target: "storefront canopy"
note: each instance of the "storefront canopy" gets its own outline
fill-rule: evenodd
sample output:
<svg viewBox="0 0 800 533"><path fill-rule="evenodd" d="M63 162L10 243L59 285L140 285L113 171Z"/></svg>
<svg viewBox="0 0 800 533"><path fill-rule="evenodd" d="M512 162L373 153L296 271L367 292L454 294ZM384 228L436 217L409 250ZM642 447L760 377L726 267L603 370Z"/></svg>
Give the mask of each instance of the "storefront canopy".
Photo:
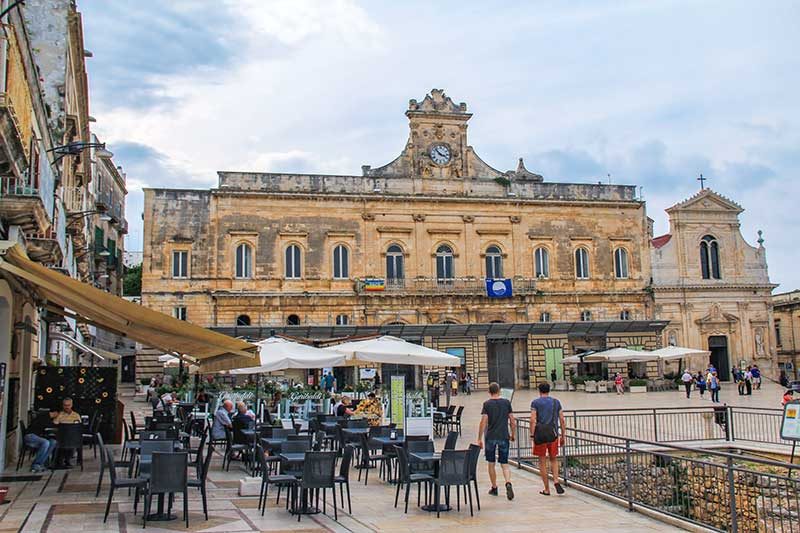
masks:
<svg viewBox="0 0 800 533"><path fill-rule="evenodd" d="M342 366L346 364L344 355L335 353L278 337L271 337L255 344L259 347L260 366L236 369L229 373L234 374L257 374L289 369L311 369Z"/></svg>
<svg viewBox="0 0 800 533"><path fill-rule="evenodd" d="M619 362L623 363L630 362L635 362L654 361L660 359L651 352L630 350L626 348L614 348L600 352L594 352L587 355L575 355L562 359L563 363L572 363L613 362Z"/></svg>
<svg viewBox="0 0 800 533"><path fill-rule="evenodd" d="M324 350L339 353L346 356L350 365L358 362L396 364L425 366L458 367L462 364L459 357L435 350L390 336L383 336L365 340L347 342L325 348Z"/></svg>
<svg viewBox="0 0 800 533"><path fill-rule="evenodd" d="M185 354L198 361L203 372L250 366L255 362L255 345L206 329L133 303L50 269L29 259L20 245L9 241L0 241L0 269L30 286L46 304L48 309L133 339L147 346L170 352Z"/></svg>

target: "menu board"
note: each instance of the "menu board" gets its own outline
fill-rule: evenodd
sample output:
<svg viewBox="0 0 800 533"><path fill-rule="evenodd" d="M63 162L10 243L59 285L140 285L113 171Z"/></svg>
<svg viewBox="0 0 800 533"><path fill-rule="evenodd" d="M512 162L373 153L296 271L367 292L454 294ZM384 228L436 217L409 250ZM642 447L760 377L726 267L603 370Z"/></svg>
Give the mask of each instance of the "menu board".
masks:
<svg viewBox="0 0 800 533"><path fill-rule="evenodd" d="M785 440L800 441L800 402L795 401L788 403L784 406L784 412L781 427L781 438Z"/></svg>
<svg viewBox="0 0 800 533"><path fill-rule="evenodd" d="M396 429L403 429L405 425L405 375L392 375L391 378L390 398L391 416L391 421L396 424Z"/></svg>

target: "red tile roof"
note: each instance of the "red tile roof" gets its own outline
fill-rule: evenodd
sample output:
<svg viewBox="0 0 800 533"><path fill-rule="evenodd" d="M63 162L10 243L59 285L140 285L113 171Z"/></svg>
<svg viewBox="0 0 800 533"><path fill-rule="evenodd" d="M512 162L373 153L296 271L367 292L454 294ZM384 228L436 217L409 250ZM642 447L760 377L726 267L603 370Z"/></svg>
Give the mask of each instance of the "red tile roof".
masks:
<svg viewBox="0 0 800 533"><path fill-rule="evenodd" d="M651 240L653 247L657 249L660 248L669 242L671 238L671 234L666 234L661 236L656 237Z"/></svg>

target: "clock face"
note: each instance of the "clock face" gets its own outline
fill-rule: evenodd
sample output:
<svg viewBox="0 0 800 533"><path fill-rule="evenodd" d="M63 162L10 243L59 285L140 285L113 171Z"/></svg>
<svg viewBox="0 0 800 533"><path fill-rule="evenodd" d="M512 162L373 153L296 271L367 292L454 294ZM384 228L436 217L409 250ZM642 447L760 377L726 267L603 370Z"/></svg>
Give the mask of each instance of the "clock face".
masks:
<svg viewBox="0 0 800 533"><path fill-rule="evenodd" d="M447 145L443 144L436 144L431 146L429 154L433 162L438 165L445 165L449 162L451 158L451 154L450 149Z"/></svg>

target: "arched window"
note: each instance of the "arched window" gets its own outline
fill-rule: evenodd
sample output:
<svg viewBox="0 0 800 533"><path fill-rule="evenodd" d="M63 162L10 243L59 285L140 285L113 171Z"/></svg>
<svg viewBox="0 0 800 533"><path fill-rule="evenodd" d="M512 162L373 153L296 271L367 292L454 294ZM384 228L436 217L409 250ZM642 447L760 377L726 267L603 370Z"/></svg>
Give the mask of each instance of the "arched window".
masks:
<svg viewBox="0 0 800 533"><path fill-rule="evenodd" d="M591 311L587 310L583 310L585 311L581 311L581 321L590 321L592 320Z"/></svg>
<svg viewBox="0 0 800 533"><path fill-rule="evenodd" d="M340 314L336 316L335 320L335 324L338 326L348 325L349 323L349 316L345 314Z"/></svg>
<svg viewBox="0 0 800 533"><path fill-rule="evenodd" d="M486 250L485 261L486 259L486 278L503 278L503 262L502 253L499 247L495 245L491 245Z"/></svg>
<svg viewBox="0 0 800 533"><path fill-rule="evenodd" d="M437 279L440 283L449 281L454 278L454 260L453 251L451 247L447 245L440 245L436 251L436 275Z"/></svg>
<svg viewBox="0 0 800 533"><path fill-rule="evenodd" d="M246 243L241 243L236 247L235 262L235 278L252 278L252 247Z"/></svg>
<svg viewBox="0 0 800 533"><path fill-rule="evenodd" d="M540 322L547 323L547 322L551 322L551 317L550 313L545 311L540 314Z"/></svg>
<svg viewBox="0 0 800 533"><path fill-rule="evenodd" d="M620 320L626 321L624 320L630 320L630 311L628 310L622 310L620 313Z"/></svg>
<svg viewBox="0 0 800 533"><path fill-rule="evenodd" d="M539 247L534 251L535 271L535 276L538 278L549 278L549 253L547 249L543 247Z"/></svg>
<svg viewBox="0 0 800 533"><path fill-rule="evenodd" d="M290 279L299 279L302 277L301 268L301 247L295 244L292 244L287 247L285 251L285 278Z"/></svg>
<svg viewBox="0 0 800 533"><path fill-rule="evenodd" d="M577 279L588 279L590 274L589 267L589 256L588 251L584 248L577 248L575 251L575 273Z"/></svg>
<svg viewBox="0 0 800 533"><path fill-rule="evenodd" d="M236 325L239 326L250 326L251 324L251 320L249 316L245 314L242 314L237 317L236 321Z"/></svg>
<svg viewBox="0 0 800 533"><path fill-rule="evenodd" d="M345 279L349 278L349 251L347 247L341 244L335 247L333 253L333 275L334 279Z"/></svg>
<svg viewBox="0 0 800 533"><path fill-rule="evenodd" d="M404 254L402 249L399 245L393 244L388 247L386 255L386 273L387 283L390 285L401 285L404 278Z"/></svg>
<svg viewBox="0 0 800 533"><path fill-rule="evenodd" d="M702 239L700 245L700 252L702 279L721 279L721 270L719 260L719 246L716 238L710 235L705 235Z"/></svg>
<svg viewBox="0 0 800 533"><path fill-rule="evenodd" d="M286 320L286 324L292 326L300 325L300 319L298 315L294 314L288 316Z"/></svg>
<svg viewBox="0 0 800 533"><path fill-rule="evenodd" d="M614 265L615 277L618 279L624 279L628 278L628 255L627 251L623 248L617 248L614 252Z"/></svg>

